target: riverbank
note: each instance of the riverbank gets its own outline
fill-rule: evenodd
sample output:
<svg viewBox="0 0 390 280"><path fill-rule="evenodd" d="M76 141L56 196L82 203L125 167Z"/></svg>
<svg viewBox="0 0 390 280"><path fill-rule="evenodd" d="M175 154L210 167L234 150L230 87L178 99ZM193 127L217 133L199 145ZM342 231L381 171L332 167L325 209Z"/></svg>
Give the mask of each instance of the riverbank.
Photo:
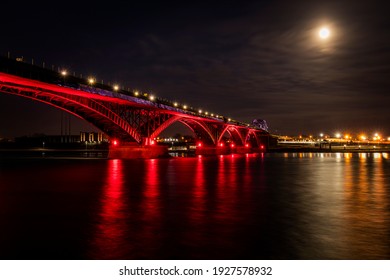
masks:
<svg viewBox="0 0 390 280"><path fill-rule="evenodd" d="M19 148L21 149L0 149L0 158L47 158L56 157L60 158L64 157L85 158L108 158L108 150L104 149L93 149L89 150L83 149L49 149L39 148L25 149Z"/></svg>
<svg viewBox="0 0 390 280"><path fill-rule="evenodd" d="M96 158L103 159L108 158L109 153L108 149L93 149L89 150L83 149L46 149L41 148L25 149L19 148L21 149L0 149L0 158L79 158ZM268 148L265 152L268 153L390 153L390 145L374 146L361 146L353 145L339 146L323 147L313 146L281 145ZM196 155L194 149L189 151L181 151L169 152L166 157L192 157ZM257 153L260 151L253 151L250 153Z"/></svg>
<svg viewBox="0 0 390 280"><path fill-rule="evenodd" d="M304 145L298 146L300 145L288 145L282 144L284 145L279 145L268 149L268 152L278 153L302 152L325 153L369 153L386 152L390 152L390 145L340 145L324 146Z"/></svg>

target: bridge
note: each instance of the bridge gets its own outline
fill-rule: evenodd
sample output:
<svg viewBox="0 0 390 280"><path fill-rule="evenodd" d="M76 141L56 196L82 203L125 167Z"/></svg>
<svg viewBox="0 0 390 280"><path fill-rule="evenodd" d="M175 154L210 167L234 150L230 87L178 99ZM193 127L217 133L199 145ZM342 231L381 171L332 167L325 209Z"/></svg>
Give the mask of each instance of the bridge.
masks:
<svg viewBox="0 0 390 280"><path fill-rule="evenodd" d="M97 82L93 77L87 79L70 75L64 71L44 68L6 57L0 57L0 92L15 95L45 103L65 111L87 121L109 136L110 140L109 158L150 158L162 156L167 153L167 147L158 145L155 140L158 135L172 124L179 122L188 127L195 134L197 154L217 154L231 152L250 152L263 151L267 149L270 137L265 122L248 124L201 110L197 110L192 107L134 90L127 90ZM229 141L224 141L224 135L229 135Z"/></svg>

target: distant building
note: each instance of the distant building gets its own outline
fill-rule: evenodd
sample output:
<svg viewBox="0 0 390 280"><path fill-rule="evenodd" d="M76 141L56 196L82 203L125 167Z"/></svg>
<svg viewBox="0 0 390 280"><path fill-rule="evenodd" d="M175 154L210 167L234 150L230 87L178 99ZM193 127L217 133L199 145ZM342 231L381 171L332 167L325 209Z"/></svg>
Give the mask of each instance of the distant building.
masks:
<svg viewBox="0 0 390 280"><path fill-rule="evenodd" d="M99 142L108 141L108 139L103 133L99 132L80 132L80 136L79 141L82 142Z"/></svg>
<svg viewBox="0 0 390 280"><path fill-rule="evenodd" d="M99 144L103 143L108 142L108 137L100 132L80 132L80 135L55 135L35 134L31 136L24 136L15 138L14 142L19 145L33 147L33 146L37 147L44 146L46 147L51 146L56 146L72 144L74 145L87 143L92 144Z"/></svg>

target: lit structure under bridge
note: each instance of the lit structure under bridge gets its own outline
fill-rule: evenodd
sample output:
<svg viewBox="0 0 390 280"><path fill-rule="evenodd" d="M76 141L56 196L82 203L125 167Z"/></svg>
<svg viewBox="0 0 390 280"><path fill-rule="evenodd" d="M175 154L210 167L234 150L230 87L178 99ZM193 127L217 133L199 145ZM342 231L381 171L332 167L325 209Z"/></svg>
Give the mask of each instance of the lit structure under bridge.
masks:
<svg viewBox="0 0 390 280"><path fill-rule="evenodd" d="M61 70L57 71L29 64L9 58L0 57L0 92L19 96L31 99L51 105L87 121L109 136L111 143L109 157L114 158L151 158L160 156L167 153L167 147L158 145L155 140L159 134L174 123L179 122L183 124L193 131L196 141L196 154L216 154L230 152L250 152L267 149L270 137L265 121L254 122L250 124L237 121L218 115L173 102L145 93L120 89L116 86L111 86L100 83L91 78L85 79L72 76ZM227 135L229 140L225 141Z"/></svg>

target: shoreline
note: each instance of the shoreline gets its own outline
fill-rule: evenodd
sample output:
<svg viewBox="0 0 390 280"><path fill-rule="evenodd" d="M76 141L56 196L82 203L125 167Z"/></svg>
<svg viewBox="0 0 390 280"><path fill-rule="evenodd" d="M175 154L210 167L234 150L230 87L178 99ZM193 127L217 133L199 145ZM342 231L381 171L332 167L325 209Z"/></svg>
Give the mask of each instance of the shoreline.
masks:
<svg viewBox="0 0 390 280"><path fill-rule="evenodd" d="M86 151L85 149L41 149L0 149L0 160L15 159L85 159L96 159L105 160L109 159L108 154L108 150L101 149L97 150L90 150ZM233 154L271 154L329 154L365 154L390 153L390 147L363 148L338 146L330 148L308 147L281 147L279 146L270 148L266 151L262 152L258 151L253 151L249 153L230 153ZM189 152L178 152L176 156L170 153L165 157L158 157L161 158L196 157L197 156L194 151ZM219 155L202 155L206 157Z"/></svg>
<svg viewBox="0 0 390 280"><path fill-rule="evenodd" d="M287 148L284 147L280 148L271 148L266 152L273 153L390 153L390 148L383 148L367 149L359 148L361 149L335 148L330 149L310 148Z"/></svg>

